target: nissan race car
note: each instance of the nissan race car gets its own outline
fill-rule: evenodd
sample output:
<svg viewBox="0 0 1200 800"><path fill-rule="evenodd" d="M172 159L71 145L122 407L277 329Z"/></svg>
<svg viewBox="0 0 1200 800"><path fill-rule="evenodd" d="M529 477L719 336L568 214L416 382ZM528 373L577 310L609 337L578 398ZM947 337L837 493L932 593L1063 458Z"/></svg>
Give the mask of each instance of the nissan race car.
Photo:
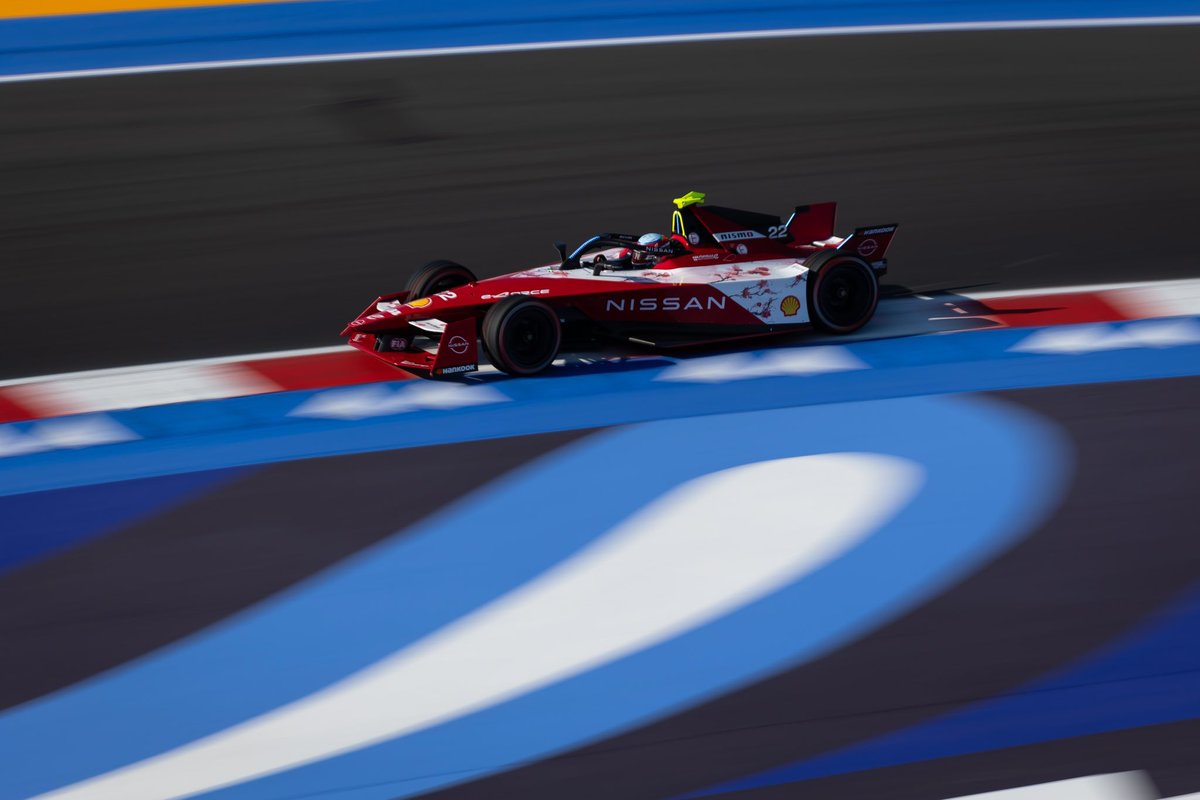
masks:
<svg viewBox="0 0 1200 800"><path fill-rule="evenodd" d="M797 207L785 222L776 216L704 204L705 194L691 192L675 200L670 235L600 233L568 252L564 242L555 243L560 257L553 264L481 280L461 264L443 260L431 262L411 277L404 291L379 297L342 331L352 346L404 370L438 377L478 370L480 343L494 367L512 375L532 375L547 368L562 349L608 339L665 349L814 328L835 334L854 332L872 319L879 297L878 278L886 272L885 255L898 225L863 226L844 239L833 234L836 204L831 202Z"/></svg>

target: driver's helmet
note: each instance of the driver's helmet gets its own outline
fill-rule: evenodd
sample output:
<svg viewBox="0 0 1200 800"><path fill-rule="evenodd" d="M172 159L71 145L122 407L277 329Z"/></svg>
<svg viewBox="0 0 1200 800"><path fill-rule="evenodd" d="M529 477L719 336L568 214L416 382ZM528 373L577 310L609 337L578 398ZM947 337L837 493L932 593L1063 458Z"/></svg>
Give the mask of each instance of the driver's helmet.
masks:
<svg viewBox="0 0 1200 800"><path fill-rule="evenodd" d="M666 246L668 242L667 237L660 233L654 232L643 234L638 240L638 244L646 247L655 248L662 248ZM638 250L634 250L632 254L632 263L637 264L651 264L656 262L657 258L653 255Z"/></svg>

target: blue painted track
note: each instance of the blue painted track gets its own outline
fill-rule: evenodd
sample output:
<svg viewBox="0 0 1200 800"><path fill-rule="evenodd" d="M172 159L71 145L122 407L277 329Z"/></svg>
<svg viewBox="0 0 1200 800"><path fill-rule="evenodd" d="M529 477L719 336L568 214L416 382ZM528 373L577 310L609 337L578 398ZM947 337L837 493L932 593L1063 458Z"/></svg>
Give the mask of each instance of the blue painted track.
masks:
<svg viewBox="0 0 1200 800"><path fill-rule="evenodd" d="M549 42L792 29L1012 21L1180 16L1200 14L1194 0L1019 0L1010 3L993 0L902 0L811 2L782 2L751 6L731 0L654 0L648 3L627 0L565 4L540 0L497 4L478 0L449 4L418 3L413 0L363 0L359 2L305 2L28 19L0 20L0 76L186 63L304 57L320 55L514 45Z"/></svg>

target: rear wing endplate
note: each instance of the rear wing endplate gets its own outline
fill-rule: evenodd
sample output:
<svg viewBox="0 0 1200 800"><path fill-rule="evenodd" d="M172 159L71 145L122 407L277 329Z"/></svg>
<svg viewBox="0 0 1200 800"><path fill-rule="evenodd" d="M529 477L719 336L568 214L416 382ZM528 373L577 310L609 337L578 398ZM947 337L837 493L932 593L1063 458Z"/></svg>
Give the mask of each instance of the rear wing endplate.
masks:
<svg viewBox="0 0 1200 800"><path fill-rule="evenodd" d="M870 263L882 262L898 227L898 223L858 228L838 246L838 250L854 253Z"/></svg>

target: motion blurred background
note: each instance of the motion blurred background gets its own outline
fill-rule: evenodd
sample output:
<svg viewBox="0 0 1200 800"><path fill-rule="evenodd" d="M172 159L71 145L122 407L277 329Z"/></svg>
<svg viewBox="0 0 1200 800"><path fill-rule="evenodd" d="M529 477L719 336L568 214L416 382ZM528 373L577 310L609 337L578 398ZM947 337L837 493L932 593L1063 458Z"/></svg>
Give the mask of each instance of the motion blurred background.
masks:
<svg viewBox="0 0 1200 800"><path fill-rule="evenodd" d="M239 3L58 0L0 3L0 575L4 761L0 797L114 797L829 797L946 798L1086 777L1048 797L1158 798L1200 791L1195 512L1198 391L1196 219L1200 219L1200 7L1193 2L787 2L750 6L728 0L423 5L402 0ZM995 331L886 340L851 352L863 372L717 379L672 394L636 370L463 385L473 399L422 399L399 374L358 375L387 413L305 415L300 408L336 379L219 392L156 363L337 346L345 321L429 259L452 258L486 277L551 260L553 240L577 241L598 230L667 230L672 198L695 188L719 204L783 214L799 203L839 201L839 227L898 220L888 294L942 299L1076 286L1071 304L1042 293L1005 319L964 304ZM541 673L530 653L623 621L612 594L588 595L574 620L555 617L534 581L631 527L650 504L720 469L875 449L922 466L925 484L817 565L640 644L597 648L574 673ZM842 486L790 508L763 502L752 482L722 493L738 509L725 537L753 528L804 538L824 505L868 502ZM1118 284L1157 282L1172 311L1117 313L1078 296ZM653 604L688 587L665 560L604 588ZM1020 315L1065 309L1036 325L1088 323L1068 347L1021 350ZM68 379L46 413L33 401L38 376L129 367L139 371ZM404 659L457 642L440 682ZM783 435L798 448L695 462ZM448 704L402 727L415 688ZM578 479L591 488L572 505L547 499ZM513 678L485 701L472 693L496 674ZM337 688L383 692L343 708ZM345 733L340 747L308 736L328 725ZM898 549L850 558L880 535ZM525 590L540 602L487 612ZM704 527L692 509L666 527ZM492 638L468 638L483 613Z"/></svg>
<svg viewBox="0 0 1200 800"><path fill-rule="evenodd" d="M673 198L695 187L713 202L783 214L799 203L838 200L842 221L901 219L894 280L912 287L1027 287L1176 277L1192 268L1191 231L1200 211L1196 126L1200 112L1194 26L930 32L862 36L790 37L456 55L47 80L4 85L0 120L5 284L4 376L334 343L339 329L372 295L400 288L409 272L432 258L451 258L486 276L549 260L553 239L576 241L596 231L666 228ZM689 4L600 4L510 8L562 18L565 29L612 36L669 34L698 9ZM445 29L495 26L501 35L525 31L496 8L433 12ZM39 322L49 310L81 316L87 346L45 346ZM849 24L873 24L875 7L835 4ZM728 27L760 21L734 4L714 5ZM260 20L248 49L289 39ZM16 64L31 48L12 27L5 50ZM122 33L119 16L98 33L79 23L94 41ZM404 41L420 46L433 35L410 23ZM286 25L293 5L259 10ZM304 23L333 25L339 3L314 3L334 16ZM186 36L191 16L156 35ZM121 42L131 60L159 54ZM346 3L395 8L399 26L408 4Z"/></svg>

